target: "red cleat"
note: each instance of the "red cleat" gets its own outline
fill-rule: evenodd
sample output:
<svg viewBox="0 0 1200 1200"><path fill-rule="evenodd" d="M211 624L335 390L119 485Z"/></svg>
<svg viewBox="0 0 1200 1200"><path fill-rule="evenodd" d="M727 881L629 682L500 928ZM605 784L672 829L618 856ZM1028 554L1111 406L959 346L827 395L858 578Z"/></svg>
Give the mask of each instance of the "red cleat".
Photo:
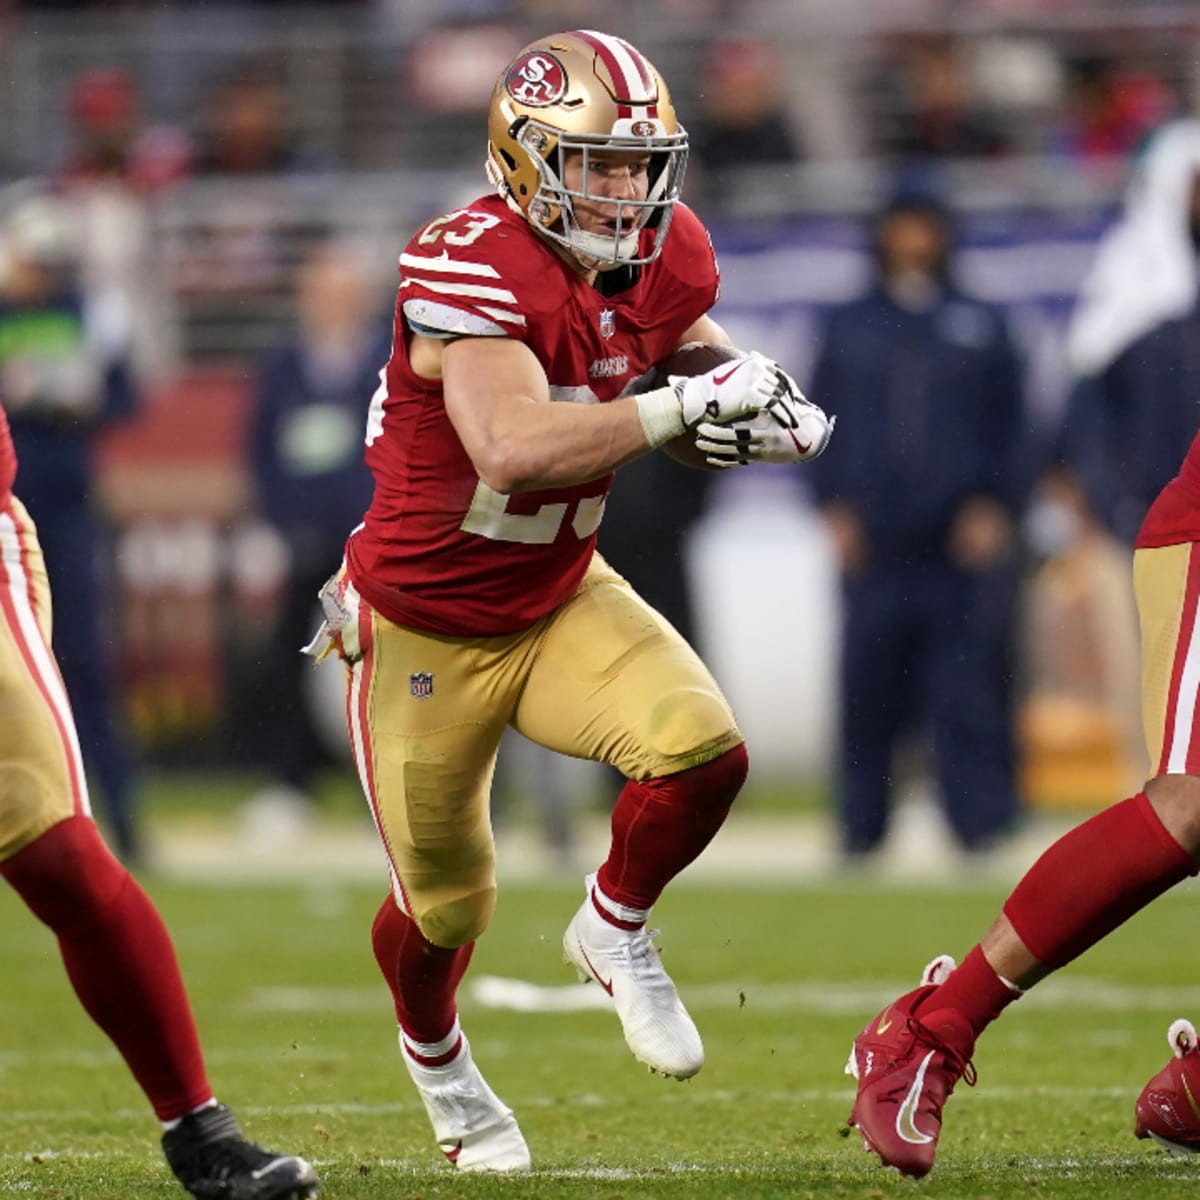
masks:
<svg viewBox="0 0 1200 1200"><path fill-rule="evenodd" d="M1200 1152L1200 1048L1194 1026L1184 1018L1172 1023L1168 1032L1168 1042L1175 1054L1167 1064L1144 1088L1135 1105L1135 1135L1139 1138L1153 1137L1173 1153Z"/></svg>
<svg viewBox="0 0 1200 1200"><path fill-rule="evenodd" d="M906 1176L922 1177L933 1167L941 1125L942 1107L961 1077L973 1087L976 1074L968 1056L954 1047L942 1032L948 1025L950 1034L957 1035L960 1023L950 1010L939 1011L936 1033L913 1014L956 965L949 956L940 956L926 967L920 987L890 1004L856 1038L845 1070L859 1081L856 1100L848 1122L861 1132L866 1148ZM972 1040L969 1028L964 1020L955 1042L969 1046Z"/></svg>

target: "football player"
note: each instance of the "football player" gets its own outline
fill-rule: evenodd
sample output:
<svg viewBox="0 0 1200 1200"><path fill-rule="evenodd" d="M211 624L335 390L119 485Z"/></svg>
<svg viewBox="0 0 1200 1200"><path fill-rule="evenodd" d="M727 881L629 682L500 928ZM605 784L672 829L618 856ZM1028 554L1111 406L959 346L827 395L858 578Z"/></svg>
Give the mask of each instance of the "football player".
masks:
<svg viewBox="0 0 1200 1200"><path fill-rule="evenodd" d="M920 987L887 1006L856 1038L847 1070L858 1078L857 1097L851 1117L869 1149L906 1175L923 1176L933 1167L944 1105L959 1079L976 1082L971 1057L978 1035L1015 999L1050 972L1066 965L1172 886L1200 870L1200 557L1200 438L1197 434L1177 475L1161 492L1141 525L1134 554L1134 585L1141 625L1143 721L1153 774L1143 791L1089 819L1051 846L1020 881L987 934L958 967L945 955L928 965ZM1167 1033L1175 1056L1144 1088L1135 1106L1135 1134L1156 1138L1171 1148L1200 1151L1200 1050L1192 1023L1179 1019Z"/></svg>
<svg viewBox="0 0 1200 1200"><path fill-rule="evenodd" d="M17 464L7 420L0 408L0 705L0 874L56 936L70 981L85 1010L115 1044L162 1123L164 1156L180 1183L195 1197L237 1200L304 1200L318 1193L315 1170L300 1157L277 1155L245 1140L231 1111L217 1102L207 1079L194 1022L169 935L150 899L105 845L93 820L74 721L51 648L51 605L45 570L33 523L12 490Z"/></svg>
<svg viewBox="0 0 1200 1200"><path fill-rule="evenodd" d="M749 430L760 411L774 403L787 423L808 405L783 370L758 354L741 354L706 373L626 397L624 387L686 341L730 342L708 312L718 297L718 271L707 231L680 200L688 143L661 76L633 45L604 33L577 31L542 38L524 49L499 77L489 108L487 171L496 192L426 224L402 252L392 352L368 411L366 459L376 479L373 504L347 543L345 566L322 592L327 619L310 652L332 643L348 664L348 719L359 773L387 854L393 886L372 927L375 956L395 998L402 1058L424 1102L441 1149L460 1170L521 1170L531 1161L518 1124L478 1071L457 1016L456 989L497 899L488 793L498 742L508 724L552 751L612 764L628 779L612 813L612 846L563 937L565 959L612 996L629 1048L653 1072L685 1080L703 1065L702 1041L647 933L647 916L666 885L702 851L721 825L748 771L742 736L718 686L690 646L594 553L594 542L615 468L650 450L731 421L747 428L731 447L712 437L714 464L780 454L780 441ZM794 460L814 454L815 441L784 438Z"/></svg>

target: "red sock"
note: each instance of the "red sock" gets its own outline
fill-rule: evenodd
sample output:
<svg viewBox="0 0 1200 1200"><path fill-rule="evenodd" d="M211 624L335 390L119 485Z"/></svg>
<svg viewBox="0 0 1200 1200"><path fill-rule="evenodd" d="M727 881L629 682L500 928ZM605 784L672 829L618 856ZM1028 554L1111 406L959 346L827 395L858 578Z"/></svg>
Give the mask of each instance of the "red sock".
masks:
<svg viewBox="0 0 1200 1200"><path fill-rule="evenodd" d="M457 1015L456 990L471 958L475 942L456 948L439 947L425 939L413 919L400 910L389 893L378 913L372 928L372 943L376 959L392 993L398 1020L405 1034L415 1042L432 1044L443 1040L453 1027Z"/></svg>
<svg viewBox="0 0 1200 1200"><path fill-rule="evenodd" d="M1056 969L1068 963L1169 888L1198 871L1197 865L1165 828L1144 794L1139 794L1092 817L1053 844L1028 871L1005 904L1004 911L1024 945L1043 964Z"/></svg>
<svg viewBox="0 0 1200 1200"><path fill-rule="evenodd" d="M148 896L108 850L90 818L79 816L64 820L0 866L1 873L39 919L56 934L68 975L85 1010L116 1046L162 1121L179 1118L212 1098L192 1014L169 934Z"/></svg>
<svg viewBox="0 0 1200 1200"><path fill-rule="evenodd" d="M619 904L636 909L650 909L668 883L703 851L721 826L749 771L746 747L740 744L711 762L678 773L641 782L628 781L619 796L612 817L612 838L609 856L599 870L598 879L604 894Z"/></svg>
<svg viewBox="0 0 1200 1200"><path fill-rule="evenodd" d="M922 1022L944 1034L948 1033L938 1015L951 1010L964 1020L969 1029L969 1037L950 1024L950 1040L965 1057L969 1057L979 1035L1008 1005L1022 994L1002 981L987 961L978 944L948 977L917 1009Z"/></svg>

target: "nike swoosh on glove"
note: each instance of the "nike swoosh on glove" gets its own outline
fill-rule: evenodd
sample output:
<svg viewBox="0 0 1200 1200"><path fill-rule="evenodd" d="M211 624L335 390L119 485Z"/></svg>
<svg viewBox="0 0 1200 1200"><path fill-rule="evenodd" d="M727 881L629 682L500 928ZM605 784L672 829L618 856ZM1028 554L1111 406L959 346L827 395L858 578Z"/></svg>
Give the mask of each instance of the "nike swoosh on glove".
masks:
<svg viewBox="0 0 1200 1200"><path fill-rule="evenodd" d="M756 351L720 364L704 374L692 377L670 375L668 382L676 394L685 428L691 428L703 421L726 422L757 413L779 392L778 365Z"/></svg>

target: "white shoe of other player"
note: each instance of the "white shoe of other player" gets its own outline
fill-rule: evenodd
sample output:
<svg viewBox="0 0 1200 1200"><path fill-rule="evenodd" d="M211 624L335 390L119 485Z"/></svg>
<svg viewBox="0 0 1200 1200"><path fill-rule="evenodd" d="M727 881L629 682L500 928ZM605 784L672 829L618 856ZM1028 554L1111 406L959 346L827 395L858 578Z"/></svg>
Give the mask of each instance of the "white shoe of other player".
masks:
<svg viewBox="0 0 1200 1200"><path fill-rule="evenodd" d="M431 1121L439 1146L449 1161L462 1171L512 1172L529 1170L531 1163L529 1150L512 1113L490 1088L474 1063L466 1037L462 1035L460 1050L451 1062L438 1066L425 1066L415 1060L407 1048L401 1032L401 1054Z"/></svg>
<svg viewBox="0 0 1200 1200"><path fill-rule="evenodd" d="M597 877L593 874L586 877L587 897L567 927L563 941L564 960L575 967L581 980L593 980L612 996L628 1045L635 1057L654 1072L682 1080L695 1075L703 1066L704 1054L699 1032L683 1005L653 943L654 932L641 929L629 932L605 921L594 908L593 893Z"/></svg>

